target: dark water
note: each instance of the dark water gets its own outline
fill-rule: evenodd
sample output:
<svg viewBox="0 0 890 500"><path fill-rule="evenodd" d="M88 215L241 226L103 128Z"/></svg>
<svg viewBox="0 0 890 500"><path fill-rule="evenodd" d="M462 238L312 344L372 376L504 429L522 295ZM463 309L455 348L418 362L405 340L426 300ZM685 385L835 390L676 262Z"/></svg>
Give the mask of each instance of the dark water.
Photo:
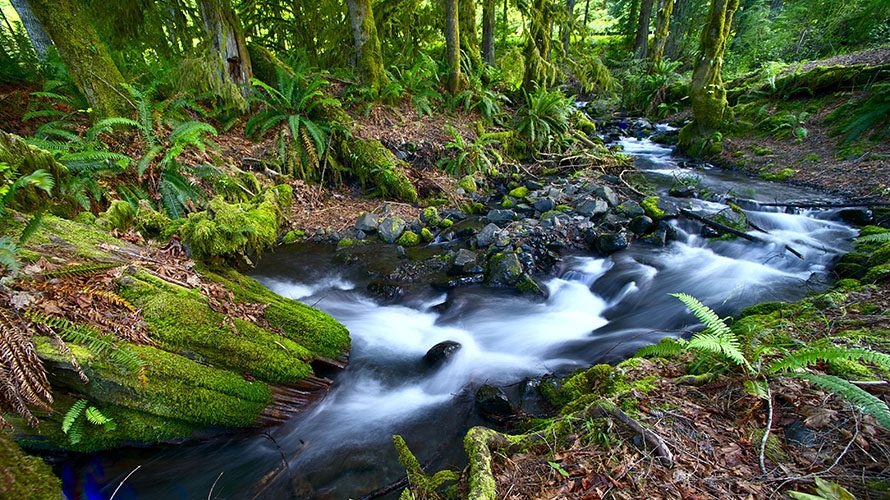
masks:
<svg viewBox="0 0 890 500"><path fill-rule="evenodd" d="M472 405L472 389L483 383L509 385L515 394L528 390L523 381L542 375L619 359L667 335L678 335L696 321L669 292L689 292L724 315L761 301L795 299L825 286L827 268L839 253L848 250L855 231L833 219L833 211L811 211L793 214L758 208L757 201L827 198L824 194L757 181L728 171L682 169L669 150L646 140L627 139L621 143L651 179L664 190L678 177L695 176L703 189L753 200L743 203L752 221L769 232L768 243L705 240L697 236L698 225L675 221L680 238L662 250L639 245L605 259L581 255L567 257L558 276L546 282L550 297L543 303L484 288L461 288L446 294L431 289L413 293L395 305L379 305L364 292L368 278L361 268L335 263L330 247L286 248L262 261L253 275L272 290L329 312L349 328L353 341L350 367L338 377L335 389L314 409L267 433L250 432L206 442L99 454L65 468L66 482L72 489L95 490L95 498L107 498L125 475L141 464L115 498L173 499L206 498L212 487L214 498L356 498L398 479L403 474L390 441L392 434L402 434L421 461L434 458L434 469L462 465L461 439L467 427L480 423ZM456 340L464 346L450 362L436 371L425 370L419 360L430 347L443 340ZM716 211L725 205L690 199L694 206ZM789 244L805 256L802 260L783 250ZM450 306L440 314L431 308L446 301Z"/></svg>

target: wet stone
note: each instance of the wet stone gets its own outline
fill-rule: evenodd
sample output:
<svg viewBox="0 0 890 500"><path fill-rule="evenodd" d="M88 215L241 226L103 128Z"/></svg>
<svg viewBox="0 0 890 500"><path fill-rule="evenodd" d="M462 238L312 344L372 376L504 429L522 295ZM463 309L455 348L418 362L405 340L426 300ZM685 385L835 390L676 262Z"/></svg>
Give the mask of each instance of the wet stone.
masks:
<svg viewBox="0 0 890 500"><path fill-rule="evenodd" d="M395 217L389 217L380 222L378 229L381 239L386 242L391 244L398 240L404 231L406 226L405 222L401 218Z"/></svg>
<svg viewBox="0 0 890 500"><path fill-rule="evenodd" d="M475 398L476 406L483 418L498 422L512 417L516 413L506 394L501 388L486 384L480 387L475 394Z"/></svg>
<svg viewBox="0 0 890 500"><path fill-rule="evenodd" d="M604 234L597 237L595 241L595 246L598 251L603 254L608 255L627 248L628 242L624 234L620 233L613 233L609 234Z"/></svg>
<svg viewBox="0 0 890 500"><path fill-rule="evenodd" d="M435 367L443 363L452 357L456 352L460 350L462 346L459 342L447 340L439 343L430 348L424 356L423 359L427 365Z"/></svg>

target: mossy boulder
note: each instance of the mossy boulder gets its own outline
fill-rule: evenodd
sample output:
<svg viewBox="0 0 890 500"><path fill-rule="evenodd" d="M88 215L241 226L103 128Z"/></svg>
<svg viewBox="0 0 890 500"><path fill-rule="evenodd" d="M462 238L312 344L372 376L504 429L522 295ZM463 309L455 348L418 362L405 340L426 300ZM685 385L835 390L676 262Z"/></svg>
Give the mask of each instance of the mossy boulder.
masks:
<svg viewBox="0 0 890 500"><path fill-rule="evenodd" d="M529 189L525 186L521 186L513 189L509 192L509 196L515 198L519 199L523 199L527 197L529 193Z"/></svg>
<svg viewBox="0 0 890 500"><path fill-rule="evenodd" d="M524 274L523 268L516 254L512 252L498 252L491 256L487 264L485 276L487 282L493 285L500 286L512 286L518 283L522 278Z"/></svg>
<svg viewBox="0 0 890 500"><path fill-rule="evenodd" d="M416 233L412 231L408 230L409 231L404 231L397 241L396 244L406 247L411 247L419 245L421 242L421 236Z"/></svg>
<svg viewBox="0 0 890 500"><path fill-rule="evenodd" d="M659 220L665 216L665 211L658 206L660 201L659 197L654 196L648 197L641 201L640 204L646 215L655 221Z"/></svg>
<svg viewBox="0 0 890 500"><path fill-rule="evenodd" d="M458 186L463 189L467 193L473 193L477 191L478 187L476 181L474 177L470 175L466 175L458 182Z"/></svg>
<svg viewBox="0 0 890 500"><path fill-rule="evenodd" d="M120 200L116 200L111 203L106 211L101 216L108 228L120 231L125 231L133 227L136 217L136 212L128 201Z"/></svg>
<svg viewBox="0 0 890 500"><path fill-rule="evenodd" d="M441 220L438 211L435 207L427 207L421 212L420 219L423 223L428 225L434 227L440 224Z"/></svg>

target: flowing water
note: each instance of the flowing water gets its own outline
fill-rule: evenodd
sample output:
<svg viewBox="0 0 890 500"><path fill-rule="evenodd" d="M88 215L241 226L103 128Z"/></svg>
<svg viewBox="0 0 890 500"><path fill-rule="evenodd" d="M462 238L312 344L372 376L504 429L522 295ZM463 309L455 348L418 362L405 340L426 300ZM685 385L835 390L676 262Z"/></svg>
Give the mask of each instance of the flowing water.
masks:
<svg viewBox="0 0 890 500"><path fill-rule="evenodd" d="M473 389L484 383L505 386L516 399L533 390L536 376L617 360L665 336L679 336L696 321L669 292L690 293L725 315L751 304L769 300L791 300L825 287L828 267L838 254L848 250L855 232L836 220L833 210L792 213L761 207L758 202L827 198L825 194L759 181L719 169L689 169L667 148L646 140L626 138L620 143L662 193L679 177L695 176L700 188L716 194L733 194L755 224L767 231L766 242L706 240L696 234L700 225L680 219L674 222L679 238L662 249L637 244L606 259L583 255L567 256L556 276L546 281L549 297L543 302L481 287L458 288L446 294L431 289L412 293L393 305L381 305L365 293L368 277L360 268L335 263L331 248L307 245L282 250L262 261L253 275L273 291L320 308L344 323L352 334L351 365L337 377L335 388L321 403L286 424L265 433L250 432L199 443L117 451L93 456L62 471L67 486L105 498L137 464L142 467L128 479L116 498L205 498L212 489L217 498L249 498L259 493L265 498L356 498L399 479L403 473L390 440L392 434L402 434L421 461L434 458L433 469L462 465L461 439L466 429L481 422L473 406ZM420 359L430 347L443 340L459 341L463 347L440 369L428 369ZM727 207L715 202L688 200L696 208L713 212ZM787 244L802 254L803 260L784 250Z"/></svg>

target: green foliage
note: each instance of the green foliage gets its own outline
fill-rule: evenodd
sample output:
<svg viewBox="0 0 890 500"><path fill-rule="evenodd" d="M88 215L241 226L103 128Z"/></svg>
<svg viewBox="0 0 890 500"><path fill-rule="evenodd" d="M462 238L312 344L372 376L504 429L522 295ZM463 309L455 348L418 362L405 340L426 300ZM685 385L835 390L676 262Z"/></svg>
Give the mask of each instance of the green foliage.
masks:
<svg viewBox="0 0 890 500"><path fill-rule="evenodd" d="M0 161L0 222L0 226L5 223L7 215L7 207L15 201L16 194L30 187L39 189L50 195L54 184L53 177L47 172L41 169L36 170L27 175L19 175L17 171L7 163ZM28 221L19 236L17 242L7 236L0 236L0 264L5 272L14 272L19 268L18 255L18 246L28 241L38 230L43 217L43 211L39 210Z"/></svg>
<svg viewBox="0 0 890 500"><path fill-rule="evenodd" d="M805 380L825 390L835 393L856 405L865 413L874 417L885 428L890 429L890 409L885 402L848 381L836 376L805 371L791 374L792 377Z"/></svg>
<svg viewBox="0 0 890 500"><path fill-rule="evenodd" d="M391 198L407 202L417 202L417 191L402 169L404 162L400 160L378 140L368 140L356 138L342 141L340 151L343 159L350 173L359 179L364 189L370 187L376 190L376 194L384 198Z"/></svg>
<svg viewBox="0 0 890 500"><path fill-rule="evenodd" d="M395 102L408 95L418 115L431 115L436 105L442 100L442 96L437 90L440 83L440 76L437 63L428 55L424 53L420 53L412 66L406 68L394 66L388 74L390 81L380 92L380 98L386 102Z"/></svg>
<svg viewBox="0 0 890 500"><path fill-rule="evenodd" d="M467 142L459 131L447 123L446 130L452 138L445 148L454 152L454 157L444 157L437 163L449 174L456 177L465 174L471 175L481 171L487 174L503 161L501 155L493 146L499 144L502 134L496 134L484 133L480 135L472 142Z"/></svg>
<svg viewBox="0 0 890 500"><path fill-rule="evenodd" d="M628 113L635 114L651 115L662 118L673 109L670 100L673 96L672 89L680 84L683 76L678 72L681 62L664 60L658 64L650 67L647 62L641 61L633 65L626 71L621 79L621 100L622 106Z"/></svg>
<svg viewBox="0 0 890 500"><path fill-rule="evenodd" d="M816 484L816 489L815 494L809 494L796 491L786 491L785 493L795 500L855 500L854 496L844 488L836 483L825 480L815 475L814 480Z"/></svg>
<svg viewBox="0 0 890 500"><path fill-rule="evenodd" d="M466 111L475 110L479 112L486 124L501 124L501 118L503 113L502 104L509 103L509 99L504 95L494 90L482 88L478 86L463 91L452 97L449 97L450 105L451 109L461 107Z"/></svg>
<svg viewBox="0 0 890 500"><path fill-rule="evenodd" d="M61 429L68 436L70 444L77 445L82 439L81 415L83 415L88 423L95 426L100 426L109 431L114 430L116 426L115 422L103 414L100 410L93 406L87 407L87 400L81 399L74 403L66 413L63 419Z"/></svg>
<svg viewBox="0 0 890 500"><path fill-rule="evenodd" d="M707 329L694 335L687 344L688 349L711 352L722 355L736 364L745 368L750 371L752 367L740 349L739 341L726 324L714 311L690 295L681 293L669 294L685 304L696 317Z"/></svg>
<svg viewBox="0 0 890 500"><path fill-rule="evenodd" d="M45 314L34 310L28 310L26 316L34 323L50 329L66 342L72 342L84 346L90 351L101 356L106 357L115 364L129 371L137 371L143 364L142 360L124 344L118 344L111 335L105 334L88 325L77 324L63 317Z"/></svg>
<svg viewBox="0 0 890 500"><path fill-rule="evenodd" d="M857 243L886 243L890 242L890 231L887 232L871 234L859 237L856 240Z"/></svg>
<svg viewBox="0 0 890 500"><path fill-rule="evenodd" d="M677 356L686 351L686 342L681 339L675 339L668 337L664 337L659 343L644 347L638 350L635 354L636 357L651 357L672 358Z"/></svg>
<svg viewBox="0 0 890 500"><path fill-rule="evenodd" d="M868 87L868 93L863 97L852 99L827 116L825 121L834 121L838 123L833 130L833 134L842 136L843 144L847 145L864 136L870 135L877 140L887 139L890 135L890 93L890 83L880 83Z"/></svg>
<svg viewBox="0 0 890 500"><path fill-rule="evenodd" d="M317 182L323 181L329 158L328 151L331 141L332 127L322 119L323 106L340 104L335 100L325 97L323 91L330 83L317 75L298 73L289 75L279 71L277 89L257 79L251 80L255 90L250 102L261 104L262 109L245 123L245 133L255 138L264 138L270 131L277 130L281 164L281 172L305 180Z"/></svg>
<svg viewBox="0 0 890 500"><path fill-rule="evenodd" d="M571 110L571 101L558 90L550 90L539 88L531 93L523 92L524 98L524 104L516 113L513 126L518 137L526 143L531 152L543 152L561 148L569 131L569 118Z"/></svg>

